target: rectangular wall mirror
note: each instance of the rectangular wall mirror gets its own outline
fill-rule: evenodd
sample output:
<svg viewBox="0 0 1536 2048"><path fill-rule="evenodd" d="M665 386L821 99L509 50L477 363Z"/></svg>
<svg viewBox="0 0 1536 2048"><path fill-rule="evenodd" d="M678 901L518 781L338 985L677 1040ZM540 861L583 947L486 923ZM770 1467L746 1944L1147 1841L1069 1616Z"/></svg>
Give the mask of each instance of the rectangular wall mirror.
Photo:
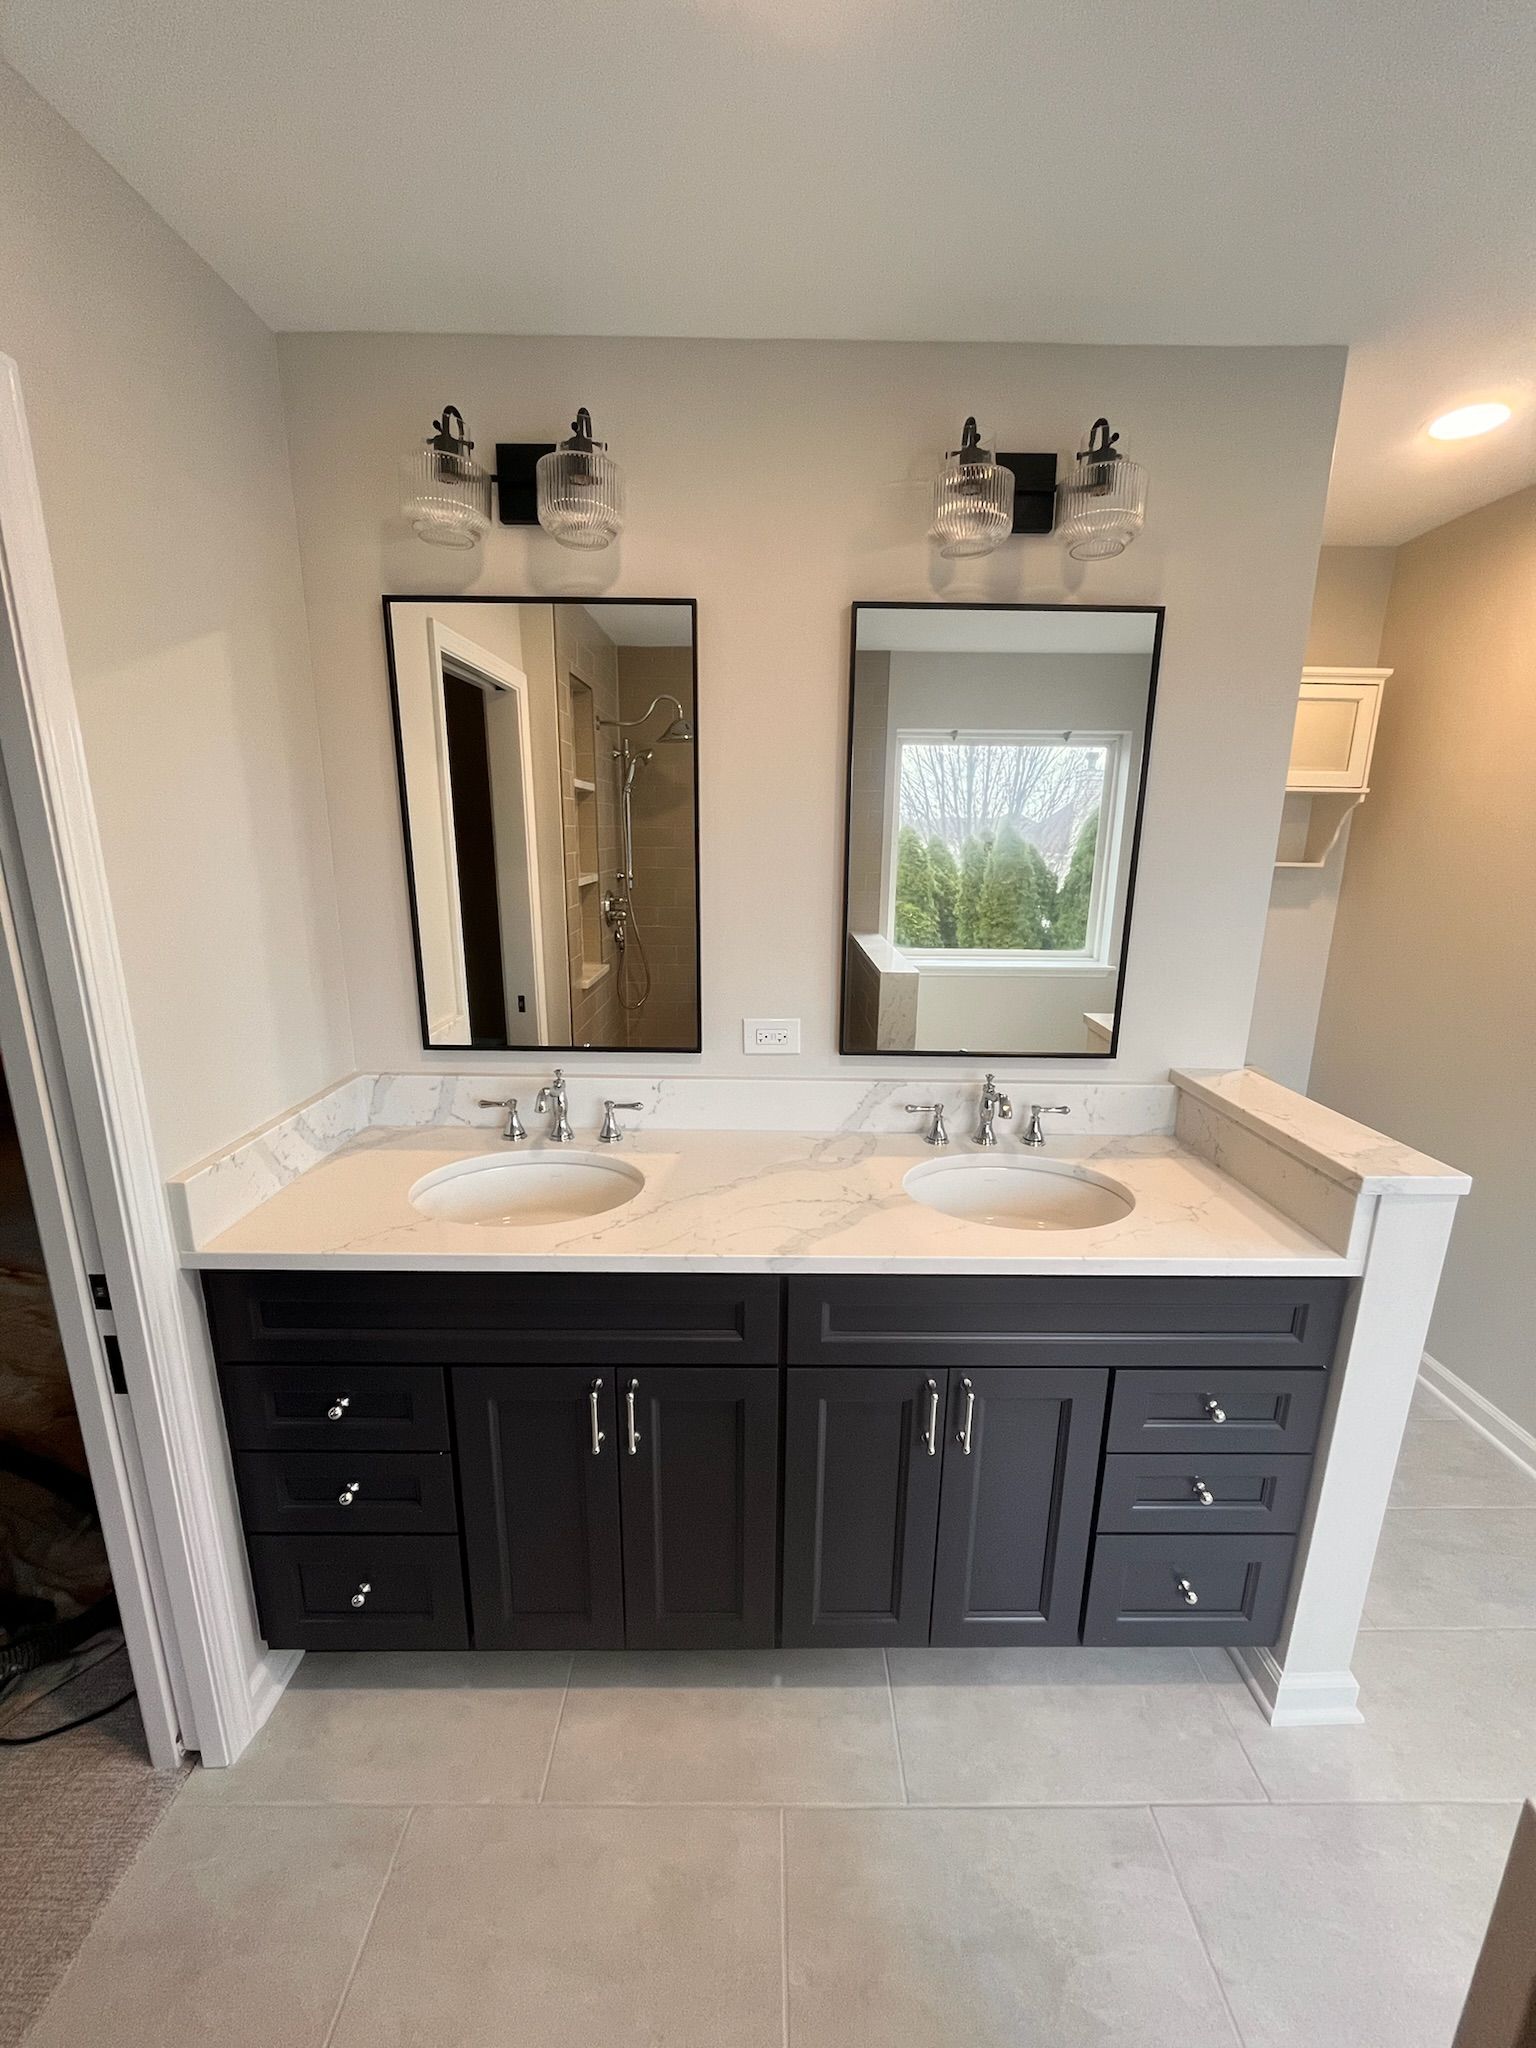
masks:
<svg viewBox="0 0 1536 2048"><path fill-rule="evenodd" d="M1162 623L1162 608L861 603L853 607L841 1049L845 1053L1108 1058L1115 1051Z"/></svg>
<svg viewBox="0 0 1536 2048"><path fill-rule="evenodd" d="M699 984L695 607L692 600L555 602L522 598L388 597L384 610L424 1046L432 1049L699 1050Z"/></svg>

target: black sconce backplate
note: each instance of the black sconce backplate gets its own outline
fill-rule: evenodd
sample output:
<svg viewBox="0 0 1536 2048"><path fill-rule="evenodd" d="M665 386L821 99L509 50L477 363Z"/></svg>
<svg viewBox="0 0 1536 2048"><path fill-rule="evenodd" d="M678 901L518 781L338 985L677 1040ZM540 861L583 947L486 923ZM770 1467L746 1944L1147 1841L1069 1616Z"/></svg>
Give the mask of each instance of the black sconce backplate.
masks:
<svg viewBox="0 0 1536 2048"><path fill-rule="evenodd" d="M999 452L996 458L999 464L1011 470L1016 478L1012 530L1014 535L1040 535L1052 533L1055 521L1057 458L1055 454Z"/></svg>
<svg viewBox="0 0 1536 2048"><path fill-rule="evenodd" d="M537 524L536 467L539 458L555 449L555 443L496 443L496 464L498 515L502 524Z"/></svg>

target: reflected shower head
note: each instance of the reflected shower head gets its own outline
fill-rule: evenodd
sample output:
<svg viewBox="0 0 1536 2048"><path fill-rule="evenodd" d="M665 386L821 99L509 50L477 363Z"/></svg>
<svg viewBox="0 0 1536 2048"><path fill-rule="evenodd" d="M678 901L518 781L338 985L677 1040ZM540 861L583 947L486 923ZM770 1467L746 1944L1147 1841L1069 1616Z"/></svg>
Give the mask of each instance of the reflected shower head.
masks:
<svg viewBox="0 0 1536 2048"><path fill-rule="evenodd" d="M695 739L692 727L685 717L679 716L657 735L657 743L690 743Z"/></svg>

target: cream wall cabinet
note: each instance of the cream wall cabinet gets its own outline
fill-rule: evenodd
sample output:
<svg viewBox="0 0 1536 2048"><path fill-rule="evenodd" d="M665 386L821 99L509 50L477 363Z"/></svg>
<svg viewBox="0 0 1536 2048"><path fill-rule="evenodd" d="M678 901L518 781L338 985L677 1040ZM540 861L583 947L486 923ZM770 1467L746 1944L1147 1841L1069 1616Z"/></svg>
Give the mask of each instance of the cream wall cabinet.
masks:
<svg viewBox="0 0 1536 2048"><path fill-rule="evenodd" d="M1286 798L1276 864L1280 867L1320 867L1326 862L1352 809L1367 793L1383 687L1391 670L1308 668L1303 670L1286 785Z"/></svg>

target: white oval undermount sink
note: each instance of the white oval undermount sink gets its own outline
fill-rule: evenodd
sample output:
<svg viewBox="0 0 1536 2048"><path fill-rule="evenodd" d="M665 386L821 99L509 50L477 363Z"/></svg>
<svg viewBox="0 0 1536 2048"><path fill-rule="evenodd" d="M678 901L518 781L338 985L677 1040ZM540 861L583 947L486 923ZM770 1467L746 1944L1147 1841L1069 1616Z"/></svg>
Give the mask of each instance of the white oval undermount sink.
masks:
<svg viewBox="0 0 1536 2048"><path fill-rule="evenodd" d="M910 1169L903 1179L906 1192L919 1203L963 1220L1014 1229L1063 1230L1097 1227L1122 1219L1135 1207L1134 1196L1118 1182L1081 1166L1005 1156L998 1158L926 1161Z"/></svg>
<svg viewBox="0 0 1536 2048"><path fill-rule="evenodd" d="M409 1189L409 1200L421 1213L438 1220L466 1223L537 1226L576 1221L612 1210L636 1198L646 1182L642 1171L624 1160L590 1152L546 1152L471 1157L437 1169L419 1180Z"/></svg>

